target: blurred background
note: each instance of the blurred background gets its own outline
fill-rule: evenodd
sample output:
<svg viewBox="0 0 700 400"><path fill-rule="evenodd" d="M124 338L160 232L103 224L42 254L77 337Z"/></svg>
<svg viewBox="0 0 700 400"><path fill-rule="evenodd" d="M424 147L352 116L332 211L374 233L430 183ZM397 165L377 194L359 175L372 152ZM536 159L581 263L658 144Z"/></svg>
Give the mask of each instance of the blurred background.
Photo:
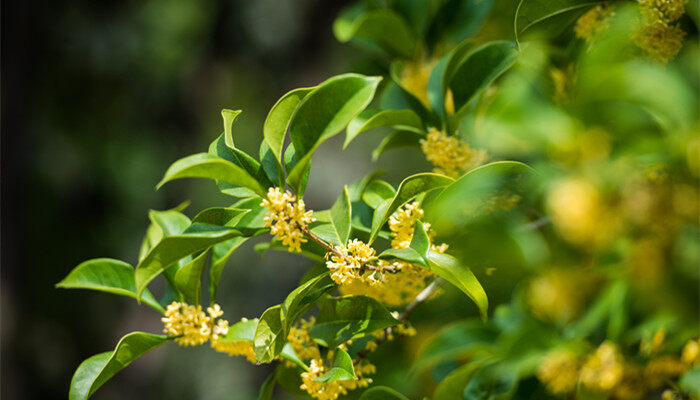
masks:
<svg viewBox="0 0 700 400"><path fill-rule="evenodd" d="M188 216L206 207L232 204L210 181L184 180L153 190L168 166L180 157L202 151L222 132L221 108L244 110L233 128L238 148L256 155L266 113L279 97L294 88L318 84L332 75L352 71L381 74L381 69L365 51L336 42L331 29L333 20L350 1L290 0L148 0L125 2L56 1L50 7L30 1L2 3L2 298L0 398L6 399L66 399L71 376L82 360L112 348L121 336L135 330L159 333L163 327L159 315L125 298L97 292L57 290L53 286L83 260L106 256L135 264L148 221L147 209L167 210L189 199ZM539 308L557 308L567 293L551 292L551 287L580 287L579 275L557 274L561 267L604 267L609 275L629 274L641 297L640 309L667 308L697 326L700 238L697 178L700 174L697 99L698 87L697 4L690 2L693 19L682 20L688 35L684 51L673 65L611 70L604 64L624 52L615 50L587 51L580 40L566 49L534 44L526 49L517 68L484 96L476 121L467 121L461 135L496 158L530 162L549 182L534 197L549 197L550 205L538 200L522 202L552 212L555 227L521 234L520 225L534 217L510 214L459 222L468 228L450 242L452 254L467 257L494 305L508 303L513 296L539 286L547 303ZM252 366L239 356L234 358L202 348L181 348L171 344L146 355L111 379L95 397L101 399L254 399L271 366ZM313 262L298 256L272 251L261 257L252 248L266 237L248 241L229 262L223 274L219 299L229 321L259 316L268 306L280 303ZM432 170L419 149L397 149L372 162L371 153L383 136L362 134L342 153L342 134L325 143L314 158L306 201L309 209L327 209L344 185L375 169L386 169L383 179L395 185L408 174ZM457 363L436 367L430 376L406 378L404 369L421 345L416 338L384 345L374 354L379 373L374 381L412 395L427 394ZM412 313L424 338L455 319L476 316L474 306L448 287L445 295ZM674 221L671 240L655 246L639 233L616 234L602 246L581 239L599 239L607 228L596 223L609 220L590 181L612 202L610 214L634 221L633 228L646 235L652 222ZM480 40L512 39L513 0L496 0L487 23L478 33ZM556 99L557 79L571 85L569 54L582 54L578 99ZM657 109L669 122L681 121L673 136L663 136L656 120L628 104ZM652 183L671 169L683 171L670 180L678 192ZM576 304L563 325L589 307L592 295ZM592 292L603 286L598 275L589 283ZM546 271L553 268L552 281L566 281L567 285L550 284ZM544 276L529 283L523 277Z"/></svg>

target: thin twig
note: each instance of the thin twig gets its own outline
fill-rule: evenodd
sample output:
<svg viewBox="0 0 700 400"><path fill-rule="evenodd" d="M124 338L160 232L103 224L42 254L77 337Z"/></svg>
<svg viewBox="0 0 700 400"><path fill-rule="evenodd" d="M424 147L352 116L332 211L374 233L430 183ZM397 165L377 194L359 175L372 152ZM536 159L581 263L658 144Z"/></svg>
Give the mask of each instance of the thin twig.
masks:
<svg viewBox="0 0 700 400"><path fill-rule="evenodd" d="M412 311L419 305L426 300L440 287L441 283L441 278L436 278L425 288L419 293L411 303L407 305L399 316L398 320L406 320Z"/></svg>

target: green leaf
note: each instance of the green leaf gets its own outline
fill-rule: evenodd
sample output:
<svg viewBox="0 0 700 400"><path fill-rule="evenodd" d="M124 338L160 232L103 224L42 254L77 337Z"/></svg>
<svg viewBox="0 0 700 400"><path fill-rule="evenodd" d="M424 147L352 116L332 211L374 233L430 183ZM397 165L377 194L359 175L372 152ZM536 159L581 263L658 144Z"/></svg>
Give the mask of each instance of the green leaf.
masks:
<svg viewBox="0 0 700 400"><path fill-rule="evenodd" d="M479 363L472 362L461 366L449 374L436 388L433 398L435 400L451 400L463 398L463 394L464 390L481 366Z"/></svg>
<svg viewBox="0 0 700 400"><path fill-rule="evenodd" d="M262 167L268 178L276 187L284 187L285 173L280 162L279 158L276 158L266 141L262 141L260 147L259 156Z"/></svg>
<svg viewBox="0 0 700 400"><path fill-rule="evenodd" d="M488 16L493 4L493 0L451 0L445 2L432 21L430 34L434 41L441 42L457 43L473 36L481 27Z"/></svg>
<svg viewBox="0 0 700 400"><path fill-rule="evenodd" d="M424 133L421 119L416 113L411 110L390 110L366 109L348 124L346 133L346 137L343 148L347 147L354 138L361 133L369 130L384 127L392 127L405 130L414 131L419 134Z"/></svg>
<svg viewBox="0 0 700 400"><path fill-rule="evenodd" d="M210 144L208 153L214 156L225 160L243 169L260 184L265 188L274 186L263 167L257 160L246 153L235 147L230 147L226 144L224 135L222 134ZM220 191L225 194L235 197L247 197L256 196L256 193L250 189L233 184L217 180L216 183Z"/></svg>
<svg viewBox="0 0 700 400"><path fill-rule="evenodd" d="M132 332L123 337L117 345L114 351L102 353L91 357L81 363L74 374L70 385L69 400L83 400L88 398L108 380L133 361L148 352L172 339L169 337L141 332Z"/></svg>
<svg viewBox="0 0 700 400"><path fill-rule="evenodd" d="M420 173L408 177L402 181L394 196L391 201L387 200L381 203L375 211L372 222L372 228L369 243L370 244L375 240L382 227L393 213L400 207L415 197L423 193L446 186L453 182L453 179L446 176L432 173Z"/></svg>
<svg viewBox="0 0 700 400"><path fill-rule="evenodd" d="M258 319L251 319L249 320L243 320L234 324L230 326L228 331L226 335L219 338L219 341L224 343L229 342L235 342L242 341L253 342L258 323Z"/></svg>
<svg viewBox="0 0 700 400"><path fill-rule="evenodd" d="M305 97L299 106L290 123L290 135L297 162L289 174L288 181L294 190L298 193L305 182L305 174L310 165L312 153L322 142L338 133L369 104L382 77L368 77L356 74L343 74L329 79L321 84Z"/></svg>
<svg viewBox="0 0 700 400"><path fill-rule="evenodd" d="M241 114L242 110L238 110L222 109L221 114L222 114L224 129L225 144L231 149L235 148L235 146L232 134L232 126L235 121L238 117Z"/></svg>
<svg viewBox="0 0 700 400"><path fill-rule="evenodd" d="M700 367L696 366L688 371L680 377L679 385L683 392L697 396L700 394Z"/></svg>
<svg viewBox="0 0 700 400"><path fill-rule="evenodd" d="M380 203L394 196L397 191L388 183L381 180L373 180L367 185L362 194L362 200L367 204L374 209L378 207Z"/></svg>
<svg viewBox="0 0 700 400"><path fill-rule="evenodd" d="M202 224L193 224L190 228L181 234L165 237L154 247L149 252L138 264L135 273L136 291L139 296L151 280L182 258L237 236L243 236L240 231L228 228Z"/></svg>
<svg viewBox="0 0 700 400"><path fill-rule="evenodd" d="M428 98L432 108L444 118L446 116L445 103L445 98L449 85L450 80L456 67L460 64L464 57L473 46L474 41L468 40L464 40L447 54L441 58L437 64L433 68L428 79L427 92Z"/></svg>
<svg viewBox="0 0 700 400"><path fill-rule="evenodd" d="M329 298L321 304L321 309L311 333L312 338L323 346L334 347L346 341L364 336L399 323L384 306L372 298L365 296L357 295L355 296L348 296Z"/></svg>
<svg viewBox="0 0 700 400"><path fill-rule="evenodd" d="M409 400L407 397L392 389L388 387L380 386L376 386L365 391L360 398L360 400Z"/></svg>
<svg viewBox="0 0 700 400"><path fill-rule="evenodd" d="M106 258L100 258L83 262L73 269L63 280L56 284L56 287L68 289L88 289L106 292L131 297L138 300L136 289L134 268L130 265L118 260ZM145 304L163 313L164 311L163 307L159 304L148 290L144 290L141 297Z"/></svg>
<svg viewBox="0 0 700 400"><path fill-rule="evenodd" d="M414 250L427 262L427 256L430 249L430 239L428 235L422 222L417 219L414 226L414 233L412 237L409 247Z"/></svg>
<svg viewBox="0 0 700 400"><path fill-rule="evenodd" d="M344 381L357 379L354 370L352 358L348 354L347 352L340 348L336 348L335 351L332 367L320 377L314 379L315 382L323 382Z"/></svg>
<svg viewBox="0 0 700 400"><path fill-rule="evenodd" d="M478 307L482 320L487 320L488 303L488 299L481 285L470 269L451 256L430 250L428 253L428 264L430 269L437 275L443 278L454 285L468 296Z"/></svg>
<svg viewBox="0 0 700 400"><path fill-rule="evenodd" d="M235 226L241 220L244 215L251 211L245 209L229 207L214 207L203 210L193 218L192 222L213 225L231 227Z"/></svg>
<svg viewBox="0 0 700 400"><path fill-rule="evenodd" d="M176 288L184 297L187 302L191 304L200 304L201 282L201 275L209 254L209 250L207 249L191 261L178 269L174 276L174 283Z"/></svg>
<svg viewBox="0 0 700 400"><path fill-rule="evenodd" d="M212 264L209 273L209 294L210 304L216 303L219 281L226 263L236 249L245 242L249 238L241 237L236 237L217 244L213 246L212 257Z"/></svg>
<svg viewBox="0 0 700 400"><path fill-rule="evenodd" d="M300 103L315 87L301 88L292 90L279 99L269 112L264 123L263 130L264 138L269 147L277 160L281 160L282 152L285 136L291 120Z"/></svg>
<svg viewBox="0 0 700 400"><path fill-rule="evenodd" d="M405 261L409 263L427 267L427 264L425 258L415 250L411 248L397 249L390 248L382 252L378 257L381 258L396 258Z"/></svg>
<svg viewBox="0 0 700 400"><path fill-rule="evenodd" d="M392 11L387 9L369 11L357 16L347 13L342 15L334 21L333 29L335 36L339 41L344 43L349 41L355 37L369 39L375 42L382 48L389 53L407 58L412 58L416 47L416 39L412 30L405 20L399 15Z"/></svg>
<svg viewBox="0 0 700 400"><path fill-rule="evenodd" d="M274 370L265 380L262 385L257 400L271 400L274 392L275 385L277 378L277 374Z"/></svg>
<svg viewBox="0 0 700 400"><path fill-rule="evenodd" d="M340 244L345 245L349 239L351 231L351 206L347 186L345 186L342 193L330 209L331 217L331 221Z"/></svg>
<svg viewBox="0 0 700 400"><path fill-rule="evenodd" d="M254 337L254 352L257 360L261 363L270 363L282 350L286 341L286 331L282 319L281 306L277 305L267 309L261 316L257 325Z"/></svg>
<svg viewBox="0 0 700 400"><path fill-rule="evenodd" d="M166 183L176 179L187 178L200 178L211 179L228 183L246 188L251 190L262 197L266 196L266 191L257 180L250 175L247 171L229 161L223 159L207 153L199 153L181 159L172 164L156 187L158 189Z"/></svg>
<svg viewBox="0 0 700 400"><path fill-rule="evenodd" d="M282 317L285 327L285 331L289 330L299 316L303 315L323 294L336 287L336 284L331 280L329 270L303 283L289 294L281 305L282 309Z"/></svg>
<svg viewBox="0 0 700 400"><path fill-rule="evenodd" d="M406 62L399 60L395 60L390 67L390 75L395 86L391 86L387 89L384 96L390 95L400 96L407 107L414 111L421 119L424 126L440 126L440 121L438 116L431 110L419 99L412 93L405 88L402 83L402 72ZM393 108L406 108L400 106L398 107L390 107Z"/></svg>
<svg viewBox="0 0 700 400"><path fill-rule="evenodd" d="M517 43L519 34L520 34L537 24L541 23L547 20L601 3L601 1L581 0L521 0L517 7L514 19L514 24L515 38Z"/></svg>
<svg viewBox="0 0 700 400"><path fill-rule="evenodd" d="M309 368L298 355L290 343L285 343L279 355L282 358L295 364L303 369L308 372Z"/></svg>
<svg viewBox="0 0 700 400"><path fill-rule="evenodd" d="M372 153L372 160L376 161L380 155L389 150L404 147L420 147L420 140L424 136L410 131L397 130L387 135Z"/></svg>
<svg viewBox="0 0 700 400"><path fill-rule="evenodd" d="M442 234L446 234L464 225L474 217L486 205L496 196L506 191L515 194L524 192L521 187L530 176L534 174L534 170L525 164L512 161L500 161L487 164L470 171L445 188L438 196L425 207L426 220L430 222L434 229Z"/></svg>
<svg viewBox="0 0 700 400"><path fill-rule="evenodd" d="M429 338L421 348L412 369L417 372L423 371L436 365L472 357L472 353L484 346L493 342L499 332L492 325L488 324L484 324L480 321L472 319L466 319L450 325L441 330Z"/></svg>
<svg viewBox="0 0 700 400"><path fill-rule="evenodd" d="M450 78L449 86L453 94L455 112L457 116L463 115L470 101L484 90L497 78L514 64L518 56L518 52L513 46L511 42L503 41L495 41L487 44L476 49L469 53L456 69Z"/></svg>

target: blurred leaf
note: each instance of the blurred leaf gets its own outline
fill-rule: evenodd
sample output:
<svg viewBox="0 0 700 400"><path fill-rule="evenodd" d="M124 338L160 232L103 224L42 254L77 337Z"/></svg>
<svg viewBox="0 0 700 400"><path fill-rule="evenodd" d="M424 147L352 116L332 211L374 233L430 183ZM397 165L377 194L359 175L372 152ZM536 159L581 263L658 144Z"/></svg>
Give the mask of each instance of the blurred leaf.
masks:
<svg viewBox="0 0 700 400"><path fill-rule="evenodd" d="M700 367L696 366L688 371L683 375L681 377L679 381L679 386L685 393L697 396L700 395Z"/></svg>
<svg viewBox="0 0 700 400"><path fill-rule="evenodd" d="M411 199L419 195L428 191L441 188L446 186L453 182L453 179L443 175L428 173L420 173L408 177L402 181L398 188L394 197L381 203L375 211L372 222L372 229L369 242L370 245L374 240L385 223L396 210Z"/></svg>
<svg viewBox="0 0 700 400"><path fill-rule="evenodd" d="M340 348L336 348L335 350L334 359L331 368L321 376L315 379L314 382L328 382L354 380L357 379L354 369L352 359L347 352Z"/></svg>
<svg viewBox="0 0 700 400"><path fill-rule="evenodd" d="M358 295L354 296L333 297L325 300L321 305L321 309L311 333L312 338L323 346L334 347L346 341L364 336L399 323L384 306L372 298L365 296Z"/></svg>
<svg viewBox="0 0 700 400"><path fill-rule="evenodd" d="M457 322L446 327L429 338L420 350L416 359L413 369L418 372L422 371L439 363L465 358L481 347L494 341L498 332L490 325L475 319L468 319Z"/></svg>
<svg viewBox="0 0 700 400"><path fill-rule="evenodd" d="M351 231L351 213L352 213L347 186L344 186L343 191L339 197L330 209L332 225L339 241L340 245L346 245L349 239Z"/></svg>
<svg viewBox="0 0 700 400"><path fill-rule="evenodd" d="M372 10L357 15L357 10L353 9L340 15L333 24L333 32L339 41L345 43L356 37L360 37L372 40L389 53L407 58L412 58L416 45L416 38L411 28L401 16L392 11L387 9Z"/></svg>
<svg viewBox="0 0 700 400"><path fill-rule="evenodd" d="M174 283L176 288L184 297L187 302L191 304L200 304L201 282L201 275L209 254L209 250L207 249L191 261L177 270L174 276Z"/></svg>
<svg viewBox="0 0 700 400"><path fill-rule="evenodd" d="M161 181L156 187L159 188L168 182L176 179L187 178L200 178L211 179L226 182L246 188L251 190L262 197L266 196L266 191L248 172L232 163L223 159L207 153L199 153L181 159L172 164Z"/></svg>
<svg viewBox="0 0 700 400"><path fill-rule="evenodd" d="M360 400L410 400L398 392L388 387L380 386L376 386L365 391L360 398Z"/></svg>
<svg viewBox="0 0 700 400"><path fill-rule="evenodd" d="M485 321L488 317L488 299L481 285L470 269L462 264L453 257L430 250L428 253L428 264L430 269L437 275L443 278L454 285L472 299L477 306L482 319Z"/></svg>
<svg viewBox="0 0 700 400"><path fill-rule="evenodd" d="M117 345L114 351L106 352L93 356L82 362L75 372L70 385L69 400L83 400L88 398L108 380L133 361L148 352L172 339L169 337L141 332L132 332L123 337Z"/></svg>
<svg viewBox="0 0 700 400"><path fill-rule="evenodd" d="M432 22L430 32L431 38L439 43L445 41L449 43L457 43L473 36L481 27L488 16L493 4L493 0L449 0L444 2Z"/></svg>
<svg viewBox="0 0 700 400"><path fill-rule="evenodd" d="M498 364L492 364L487 367L480 369L476 374L469 382L465 390L464 399L485 400L503 400L512 398L517 388L518 378L516 373L506 368L497 368Z"/></svg>
<svg viewBox="0 0 700 400"><path fill-rule="evenodd" d="M272 400L273 392L274 394L275 383L277 379L277 374L274 370L265 380L262 385L257 400Z"/></svg>
<svg viewBox="0 0 700 400"><path fill-rule="evenodd" d="M428 79L427 90L427 95L430 103L433 109L444 118L446 117L445 102L445 96L449 88L449 84L455 69L463 60L465 56L474 45L474 41L464 40L447 54L443 56L433 68Z"/></svg>
<svg viewBox="0 0 700 400"><path fill-rule="evenodd" d="M387 199L391 198L395 195L396 191L389 183L381 180L372 180L366 187L362 194L362 200L375 210L379 205L379 204Z"/></svg>
<svg viewBox="0 0 700 400"><path fill-rule="evenodd" d="M402 77L406 62L399 60L395 60L390 67L390 75L393 81L394 85L390 86L386 91L385 96L390 95L400 97L401 102L407 107L401 107L398 103L396 98L393 102L397 104L390 108L411 108L421 119L425 127L440 127L440 121L437 115L424 104L419 98L404 87Z"/></svg>
<svg viewBox="0 0 700 400"><path fill-rule="evenodd" d="M503 41L495 41L482 46L469 53L455 69L450 78L448 87L453 94L455 112L457 116L463 115L470 101L484 90L497 78L511 67L515 62L519 54L511 42Z"/></svg>
<svg viewBox="0 0 700 400"><path fill-rule="evenodd" d="M369 130L384 127L392 127L405 130L414 131L419 134L423 133L422 123L420 117L414 112L410 110L390 110L366 109L350 122L347 127L346 137L343 148L347 147L354 138L361 133Z"/></svg>
<svg viewBox="0 0 700 400"><path fill-rule="evenodd" d="M138 300L135 281L135 271L132 266L124 262L118 260L106 258L101 258L83 262L73 269L63 280L56 284L56 287L68 289L88 289L106 292L131 297ZM156 300L148 290L144 290L141 296L141 300L147 305L161 312L165 312L163 308Z"/></svg>
<svg viewBox="0 0 700 400"><path fill-rule="evenodd" d="M601 1L591 0L521 0L516 10L514 21L515 38L517 43L520 34L535 25L555 17L601 3Z"/></svg>
<svg viewBox="0 0 700 400"><path fill-rule="evenodd" d="M481 366L479 363L471 362L461 366L449 374L436 388L433 396L433 400L449 400L462 399L464 390Z"/></svg>
<svg viewBox="0 0 700 400"><path fill-rule="evenodd" d="M397 130L387 135L372 153L372 160L376 162L380 155L389 150L402 147L419 147L420 143L420 140L423 136L410 131Z"/></svg>
<svg viewBox="0 0 700 400"><path fill-rule="evenodd" d="M283 146L286 134L293 116L299 105L302 101L315 87L301 88L292 90L279 99L269 112L264 123L263 132L265 141L277 160L281 160Z"/></svg>

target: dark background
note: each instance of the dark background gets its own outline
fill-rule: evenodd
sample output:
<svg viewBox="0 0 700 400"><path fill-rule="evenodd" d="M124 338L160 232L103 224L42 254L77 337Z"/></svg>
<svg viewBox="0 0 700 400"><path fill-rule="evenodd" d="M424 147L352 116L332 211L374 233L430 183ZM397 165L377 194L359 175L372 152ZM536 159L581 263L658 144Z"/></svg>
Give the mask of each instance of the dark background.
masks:
<svg viewBox="0 0 700 400"><path fill-rule="evenodd" d="M330 25L345 1L295 0L225 1L175 0L140 1L7 1L2 4L2 345L2 399L66 399L71 375L82 359L113 348L119 337L133 330L156 332L163 328L157 315L125 298L96 292L59 290L53 287L78 263L94 257L110 257L136 263L140 241L148 224L147 209L168 209L189 198L189 215L205 207L231 203L209 182L181 181L155 192L154 187L169 164L182 156L203 151L221 131L220 108L244 109L234 129L240 148L257 153L264 117L277 98L295 87L314 85L335 74L351 70L350 58L358 59L359 51L335 41ZM253 399L270 368L249 366L242 358L229 358L203 348L187 349L167 346L142 358L105 385L97 395L99 399L148 398ZM224 273L220 301L230 321L257 316L269 305L279 303L310 264L306 259L270 253L261 260L249 244L236 255ZM358 139L350 149L338 155L341 138L329 142L315 159L307 202L312 209L328 208L343 184L360 177L371 168L368 150L380 137ZM427 166L409 150L384 159L390 164L409 156L417 169Z"/></svg>

